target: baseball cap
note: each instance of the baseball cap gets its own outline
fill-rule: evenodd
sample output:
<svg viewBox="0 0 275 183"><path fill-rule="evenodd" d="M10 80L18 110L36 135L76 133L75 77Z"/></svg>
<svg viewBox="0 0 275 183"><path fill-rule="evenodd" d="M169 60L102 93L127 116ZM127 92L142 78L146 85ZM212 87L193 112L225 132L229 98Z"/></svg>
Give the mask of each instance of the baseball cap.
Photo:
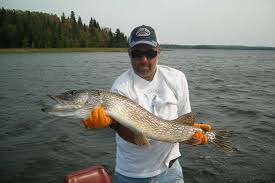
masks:
<svg viewBox="0 0 275 183"><path fill-rule="evenodd" d="M155 31L152 27L144 25L142 25L133 29L129 38L129 47L131 48L139 44L146 44L150 45L154 47L159 47L159 44L157 40L157 35L156 37Z"/></svg>

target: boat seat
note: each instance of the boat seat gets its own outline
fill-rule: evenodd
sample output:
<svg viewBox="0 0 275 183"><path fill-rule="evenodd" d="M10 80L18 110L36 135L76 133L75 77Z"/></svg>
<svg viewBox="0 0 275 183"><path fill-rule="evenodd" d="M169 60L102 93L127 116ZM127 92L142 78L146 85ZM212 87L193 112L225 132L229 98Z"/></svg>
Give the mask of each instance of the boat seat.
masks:
<svg viewBox="0 0 275 183"><path fill-rule="evenodd" d="M102 166L91 166L93 167L88 167L88 168L73 172L65 176L64 181L64 183L110 183L112 182L111 178L106 169Z"/></svg>

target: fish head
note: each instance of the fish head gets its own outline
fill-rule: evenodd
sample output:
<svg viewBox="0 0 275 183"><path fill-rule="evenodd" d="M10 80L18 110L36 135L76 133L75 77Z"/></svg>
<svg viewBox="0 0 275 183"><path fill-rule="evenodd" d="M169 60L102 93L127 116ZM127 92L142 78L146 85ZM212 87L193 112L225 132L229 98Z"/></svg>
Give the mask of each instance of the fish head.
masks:
<svg viewBox="0 0 275 183"><path fill-rule="evenodd" d="M85 119L87 117L88 117L93 109L94 108L100 104L100 92L95 90L96 91L82 90L72 90L60 94L58 95L46 95L56 103L41 110L55 116L68 117L73 117Z"/></svg>

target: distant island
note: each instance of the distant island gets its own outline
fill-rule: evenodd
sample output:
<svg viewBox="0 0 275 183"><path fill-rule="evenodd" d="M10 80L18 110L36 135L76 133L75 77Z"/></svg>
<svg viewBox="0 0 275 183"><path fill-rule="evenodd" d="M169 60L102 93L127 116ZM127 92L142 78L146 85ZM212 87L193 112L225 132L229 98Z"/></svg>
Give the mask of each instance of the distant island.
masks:
<svg viewBox="0 0 275 183"><path fill-rule="evenodd" d="M167 44L162 44L161 47L163 49L215 49L232 50L275 50L275 47L268 47L250 46L242 46L234 45L230 46L224 45L185 45Z"/></svg>

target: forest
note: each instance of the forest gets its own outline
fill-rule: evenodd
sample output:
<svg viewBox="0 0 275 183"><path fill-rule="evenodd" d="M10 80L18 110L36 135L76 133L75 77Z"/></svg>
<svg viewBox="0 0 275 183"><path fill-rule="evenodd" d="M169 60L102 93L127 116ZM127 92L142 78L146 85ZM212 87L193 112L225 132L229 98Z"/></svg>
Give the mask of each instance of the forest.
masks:
<svg viewBox="0 0 275 183"><path fill-rule="evenodd" d="M83 24L81 17L76 18L74 11L71 11L70 16L66 17L64 13L59 17L56 15L46 13L4 9L3 6L0 10L0 48L127 48L127 37L117 28L114 33L110 28L100 26L98 22L92 17L90 19L89 25Z"/></svg>

